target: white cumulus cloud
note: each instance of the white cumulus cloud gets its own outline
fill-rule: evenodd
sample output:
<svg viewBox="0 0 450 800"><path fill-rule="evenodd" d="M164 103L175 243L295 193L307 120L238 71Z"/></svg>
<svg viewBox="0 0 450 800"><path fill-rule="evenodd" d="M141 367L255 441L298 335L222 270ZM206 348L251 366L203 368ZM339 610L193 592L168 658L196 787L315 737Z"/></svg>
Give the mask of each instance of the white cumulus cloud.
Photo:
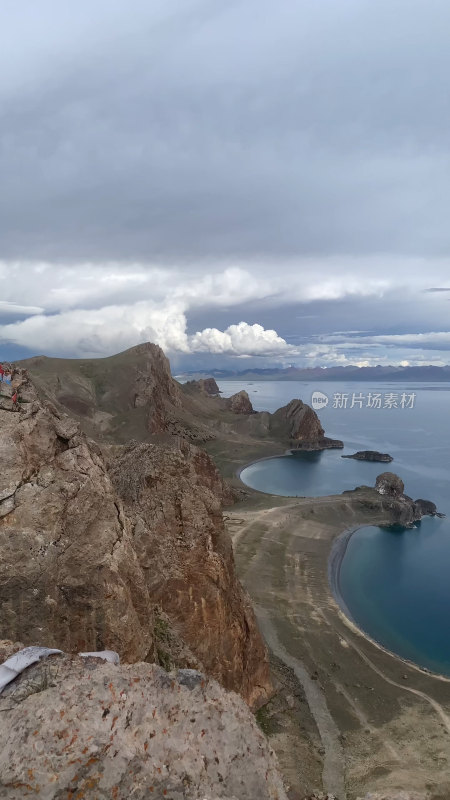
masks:
<svg viewBox="0 0 450 800"><path fill-rule="evenodd" d="M240 323L231 325L223 331L213 328L207 328L191 337L189 341L191 352L205 352L238 356L253 355L263 355L267 356L286 355L293 352L297 349L288 345L285 340L277 334L275 330L267 330L258 324L250 325L242 320Z"/></svg>

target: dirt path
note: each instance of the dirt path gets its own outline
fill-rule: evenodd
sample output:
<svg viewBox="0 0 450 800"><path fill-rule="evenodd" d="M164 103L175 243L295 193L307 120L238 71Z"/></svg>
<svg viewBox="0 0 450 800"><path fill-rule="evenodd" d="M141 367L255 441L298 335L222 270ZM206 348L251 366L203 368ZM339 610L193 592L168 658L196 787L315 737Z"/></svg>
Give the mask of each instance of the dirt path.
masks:
<svg viewBox="0 0 450 800"><path fill-rule="evenodd" d="M322 783L314 790L332 792L340 799L354 800L368 792L400 790L427 793L437 798L450 797L450 681L437 678L393 656L372 642L345 620L331 593L328 582L328 560L332 542L340 532L360 526L386 522L375 517L369 494L351 493L335 497L297 499L254 496L229 512L227 525L233 541L238 572L253 601L260 627L272 652L293 672L303 692L317 731L313 734L301 729L301 708L296 711L299 727L289 743L289 759L286 755L286 735L277 754L282 766L286 756L286 768L298 763L298 786L303 782L300 752L305 753L305 741L310 743L314 759L322 759ZM289 729L281 711L275 721L281 730ZM321 772L318 760L316 778Z"/></svg>
<svg viewBox="0 0 450 800"><path fill-rule="evenodd" d="M281 643L266 611L259 607L254 607L260 628L271 651L293 670L303 689L311 712L316 723L324 750L322 779L324 791L336 794L340 800L346 800L346 795L344 779L344 752L339 738L340 733L328 709L325 697L319 686L317 681L313 680L300 660L290 655Z"/></svg>
<svg viewBox="0 0 450 800"><path fill-rule="evenodd" d="M442 705L424 692L405 685L404 683L399 683L388 677L388 675L376 666L370 658L351 640L346 638L348 646L352 648L367 665L385 681L401 690L403 692L407 692L419 697L429 703L441 720L450 735L450 717L445 711Z"/></svg>

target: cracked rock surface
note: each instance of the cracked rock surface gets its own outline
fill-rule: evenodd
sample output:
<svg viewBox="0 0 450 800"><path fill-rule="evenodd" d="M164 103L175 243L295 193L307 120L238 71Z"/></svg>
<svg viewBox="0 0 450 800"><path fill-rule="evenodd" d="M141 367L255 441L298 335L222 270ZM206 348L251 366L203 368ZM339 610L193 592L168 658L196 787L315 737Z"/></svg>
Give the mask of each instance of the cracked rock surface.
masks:
<svg viewBox="0 0 450 800"><path fill-rule="evenodd" d="M195 800L206 797L210 800L287 800L275 757L248 708L236 694L227 692L214 681L201 676L187 682L184 671L167 673L159 666L141 663L118 666L100 660L61 655L51 657L30 667L15 681L8 686L0 697L0 796L6 800L18 800L28 796L38 796L50 800L72 797L123 800L155 797L176 800ZM11 643L0 642L0 654L11 653Z"/></svg>
<svg viewBox="0 0 450 800"><path fill-rule="evenodd" d="M133 444L111 448L106 463L104 451L81 431L78 423L51 404L41 402L25 372L17 370L15 379L25 400L18 413L0 408L0 637L22 640L25 645L45 645L69 652L113 650L126 662L159 660L167 669L173 666L201 668L255 706L267 697L271 689L266 651L248 599L236 577L231 542L223 527L222 502L225 497L225 486L208 455L180 438L164 444Z"/></svg>

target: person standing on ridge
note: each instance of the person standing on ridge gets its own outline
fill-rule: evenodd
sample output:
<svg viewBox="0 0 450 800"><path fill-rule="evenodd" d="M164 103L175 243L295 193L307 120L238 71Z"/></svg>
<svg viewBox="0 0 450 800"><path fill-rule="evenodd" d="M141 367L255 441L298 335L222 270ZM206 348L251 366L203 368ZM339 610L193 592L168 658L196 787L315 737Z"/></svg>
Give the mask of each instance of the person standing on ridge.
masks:
<svg viewBox="0 0 450 800"><path fill-rule="evenodd" d="M1 363L0 365L0 381L3 381L4 373L3 365Z"/></svg>

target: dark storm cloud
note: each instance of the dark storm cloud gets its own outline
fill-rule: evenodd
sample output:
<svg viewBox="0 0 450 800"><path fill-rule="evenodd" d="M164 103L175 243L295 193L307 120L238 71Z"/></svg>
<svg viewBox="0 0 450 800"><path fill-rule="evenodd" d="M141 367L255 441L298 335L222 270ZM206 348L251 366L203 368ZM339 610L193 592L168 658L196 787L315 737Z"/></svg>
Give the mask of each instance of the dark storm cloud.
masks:
<svg viewBox="0 0 450 800"><path fill-rule="evenodd" d="M0 123L1 190L0 207L1 257L8 258L159 260L165 262L237 255L244 257L349 253L447 254L450 244L446 209L450 203L447 80L450 64L447 34L450 23L448 2L345 0L295 0L277 5L269 0L178 2L133 3L132 9L119 2L78 3L67 12L63 4L40 2L32 13L25 0L4 4Z"/></svg>

